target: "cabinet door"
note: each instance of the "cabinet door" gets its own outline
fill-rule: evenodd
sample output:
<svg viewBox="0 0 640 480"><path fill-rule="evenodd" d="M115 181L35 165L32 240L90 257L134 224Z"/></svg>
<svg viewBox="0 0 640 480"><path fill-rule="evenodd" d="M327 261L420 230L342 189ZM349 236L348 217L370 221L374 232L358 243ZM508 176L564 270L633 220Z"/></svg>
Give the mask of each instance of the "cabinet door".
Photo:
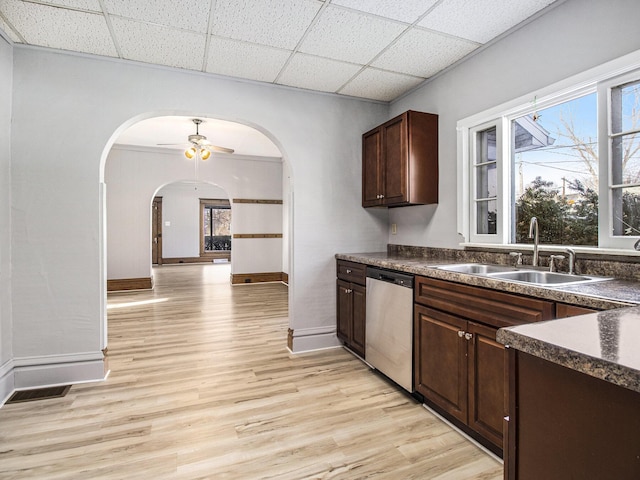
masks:
<svg viewBox="0 0 640 480"><path fill-rule="evenodd" d="M467 418L467 361L466 357L467 341L459 333L465 331L467 322L454 316L439 311L416 305L414 318L415 324L414 332L416 337L414 370L416 390L437 405L461 421L466 422Z"/></svg>
<svg viewBox="0 0 640 480"><path fill-rule="evenodd" d="M351 344L353 351L365 359L365 343L366 339L365 332L366 310L366 288L360 285L352 284L351 287L352 293L350 294L352 298L352 333Z"/></svg>
<svg viewBox="0 0 640 480"><path fill-rule="evenodd" d="M379 128L363 134L363 143L362 147L363 151L362 180L362 203L363 207L367 207L379 205L383 202L379 197L383 192L382 178L383 174L381 166L382 144L382 134Z"/></svg>
<svg viewBox="0 0 640 480"><path fill-rule="evenodd" d="M384 170L383 180L384 184L384 193L383 205L390 205L407 202L408 173L407 165L408 161L407 141L408 137L407 130L407 118L405 114L388 122L382 126L383 132L383 154L382 154Z"/></svg>
<svg viewBox="0 0 640 480"><path fill-rule="evenodd" d="M350 283L342 280L337 280L337 337L347 343L351 343L353 318L352 295L349 293L350 289Z"/></svg>
<svg viewBox="0 0 640 480"><path fill-rule="evenodd" d="M469 392L468 425L500 448L503 448L503 420L506 413L505 388L507 367L505 347L496 341L497 329L469 322L466 331L469 335L468 354Z"/></svg>

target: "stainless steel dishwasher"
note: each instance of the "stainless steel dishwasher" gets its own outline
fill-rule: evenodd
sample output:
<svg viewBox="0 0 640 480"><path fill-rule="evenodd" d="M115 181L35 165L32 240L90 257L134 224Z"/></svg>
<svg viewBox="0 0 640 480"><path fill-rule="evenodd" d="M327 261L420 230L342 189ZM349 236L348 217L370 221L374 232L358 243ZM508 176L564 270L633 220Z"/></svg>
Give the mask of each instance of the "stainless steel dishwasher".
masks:
<svg viewBox="0 0 640 480"><path fill-rule="evenodd" d="M370 365L384 374L409 392L413 392L413 283L414 279L413 275L389 271L373 267L367 267L366 290L366 328L365 359Z"/></svg>

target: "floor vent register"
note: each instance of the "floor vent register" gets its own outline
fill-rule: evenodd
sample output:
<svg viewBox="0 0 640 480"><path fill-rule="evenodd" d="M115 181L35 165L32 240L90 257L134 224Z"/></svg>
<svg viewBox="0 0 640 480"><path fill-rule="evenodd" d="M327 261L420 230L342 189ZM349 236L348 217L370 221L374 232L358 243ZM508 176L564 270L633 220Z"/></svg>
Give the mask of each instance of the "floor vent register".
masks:
<svg viewBox="0 0 640 480"><path fill-rule="evenodd" d="M40 400L47 399L64 397L68 392L72 385L65 385L63 386L58 386L27 390L17 391L10 397L6 404L17 403Z"/></svg>

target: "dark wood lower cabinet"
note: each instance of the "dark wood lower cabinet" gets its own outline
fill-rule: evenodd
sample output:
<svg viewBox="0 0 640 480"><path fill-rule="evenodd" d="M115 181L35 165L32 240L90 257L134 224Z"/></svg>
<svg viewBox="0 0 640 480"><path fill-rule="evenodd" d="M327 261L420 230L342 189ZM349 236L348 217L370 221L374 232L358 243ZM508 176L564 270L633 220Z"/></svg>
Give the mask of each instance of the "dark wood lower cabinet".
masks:
<svg viewBox="0 0 640 480"><path fill-rule="evenodd" d="M505 347L496 341L497 329L474 323L469 321L467 331L472 336L468 344L468 372L469 390L468 423L471 428L479 433L501 449L503 444L503 418L506 411L505 391L507 371Z"/></svg>
<svg viewBox="0 0 640 480"><path fill-rule="evenodd" d="M555 480L578 479L601 480L623 480L640 479L640 393L613 384L513 349L508 349L510 376L509 399L508 444L505 459L505 477L509 480Z"/></svg>
<svg viewBox="0 0 640 480"><path fill-rule="evenodd" d="M506 367L504 346L496 342L497 328L492 328L423 306L415 305L416 343L415 382L417 391L447 413L468 426L491 443L497 451L502 452L502 424L505 411L505 377Z"/></svg>
<svg viewBox="0 0 640 480"><path fill-rule="evenodd" d="M459 423L461 427L499 455L503 452L503 424L507 409L506 400L506 382L507 364L505 347L496 341L498 328L543 320L553 319L555 311L554 302L436 279L417 276L415 282L415 313L414 380L417 392L423 395L428 403Z"/></svg>
<svg viewBox="0 0 640 480"><path fill-rule="evenodd" d="M339 279L337 281L337 335L339 339L343 341L345 345L364 358L365 354L365 330L366 308L366 287Z"/></svg>
<svg viewBox="0 0 640 480"><path fill-rule="evenodd" d="M414 315L415 326L414 330L416 343L414 369L414 383L416 390L448 413L463 422L467 420L467 343L464 337L460 337L459 332L466 328L467 322L452 315L422 306L416 304Z"/></svg>

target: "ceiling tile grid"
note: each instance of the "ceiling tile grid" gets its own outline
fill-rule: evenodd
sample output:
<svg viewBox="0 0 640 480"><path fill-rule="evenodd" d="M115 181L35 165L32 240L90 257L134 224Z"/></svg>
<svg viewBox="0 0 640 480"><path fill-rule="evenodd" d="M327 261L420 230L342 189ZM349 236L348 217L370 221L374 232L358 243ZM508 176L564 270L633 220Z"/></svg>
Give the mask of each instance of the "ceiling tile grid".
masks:
<svg viewBox="0 0 640 480"><path fill-rule="evenodd" d="M162 3L162 8L149 8L154 2L149 0L103 0L106 9L109 14L166 26L188 30L192 30L199 33L207 33L210 5L208 1L181 0L174 0L154 3Z"/></svg>
<svg viewBox="0 0 640 480"><path fill-rule="evenodd" d="M9 26L1 16L0 17L0 29L2 29L13 42L17 43L21 42L21 40L19 36L15 33L13 29L9 27Z"/></svg>
<svg viewBox="0 0 640 480"><path fill-rule="evenodd" d="M341 89L339 93L347 95L384 101L391 101L409 90L413 89L423 82L422 78L410 76L392 72L385 71L373 68L367 68L352 80L351 82Z"/></svg>
<svg viewBox="0 0 640 480"><path fill-rule="evenodd" d="M454 63L480 46L479 44L458 38L439 34L424 30L414 28L408 32L374 61L372 66L387 70L428 78Z"/></svg>
<svg viewBox="0 0 640 480"><path fill-rule="evenodd" d="M104 17L100 14L90 13L14 0L0 0L0 10L11 25L16 28L23 38L30 44L59 49L109 56L117 56L117 52L110 34Z"/></svg>
<svg viewBox="0 0 640 480"><path fill-rule="evenodd" d="M209 41L209 47L206 65L206 72L272 83L276 78L290 57L292 52L288 50L279 49L271 47L223 38L210 36Z"/></svg>
<svg viewBox="0 0 640 480"><path fill-rule="evenodd" d="M216 0L215 5L212 28L210 33L224 37L293 50L307 30L322 6L322 2L311 0Z"/></svg>
<svg viewBox="0 0 640 480"><path fill-rule="evenodd" d="M335 92L359 71L362 67L359 65L309 55L301 53L297 53L292 58L283 73L278 79L279 84L298 87L327 92Z"/></svg>
<svg viewBox="0 0 640 480"><path fill-rule="evenodd" d="M396 20L410 24L414 23L418 19L438 2L438 0L403 0L400 7L398 0L379 0L375 1L367 0L332 0L331 5L338 5L365 12L382 17Z"/></svg>
<svg viewBox="0 0 640 480"><path fill-rule="evenodd" d="M349 10L328 6L319 20L310 31L302 43L299 51L325 57L355 63L366 64L408 27L398 22L371 16Z"/></svg>
<svg viewBox="0 0 640 480"><path fill-rule="evenodd" d="M393 100L549 6L560 0L342 0L0 0L0 27L13 42L100 55L230 76L306 89L385 101Z"/></svg>
<svg viewBox="0 0 640 480"><path fill-rule="evenodd" d="M555 0L464 0L446 0L437 5L432 12L423 19L418 25L481 43L485 43L511 28L555 1Z"/></svg>
<svg viewBox="0 0 640 480"><path fill-rule="evenodd" d="M113 29L124 57L127 59L187 69L201 70L203 61L206 35L192 32L185 32L157 25L143 23L119 17L112 17Z"/></svg>
<svg viewBox="0 0 640 480"><path fill-rule="evenodd" d="M48 4L53 6L57 6L81 10L97 12L102 13L102 11L99 0L45 0L38 3Z"/></svg>

